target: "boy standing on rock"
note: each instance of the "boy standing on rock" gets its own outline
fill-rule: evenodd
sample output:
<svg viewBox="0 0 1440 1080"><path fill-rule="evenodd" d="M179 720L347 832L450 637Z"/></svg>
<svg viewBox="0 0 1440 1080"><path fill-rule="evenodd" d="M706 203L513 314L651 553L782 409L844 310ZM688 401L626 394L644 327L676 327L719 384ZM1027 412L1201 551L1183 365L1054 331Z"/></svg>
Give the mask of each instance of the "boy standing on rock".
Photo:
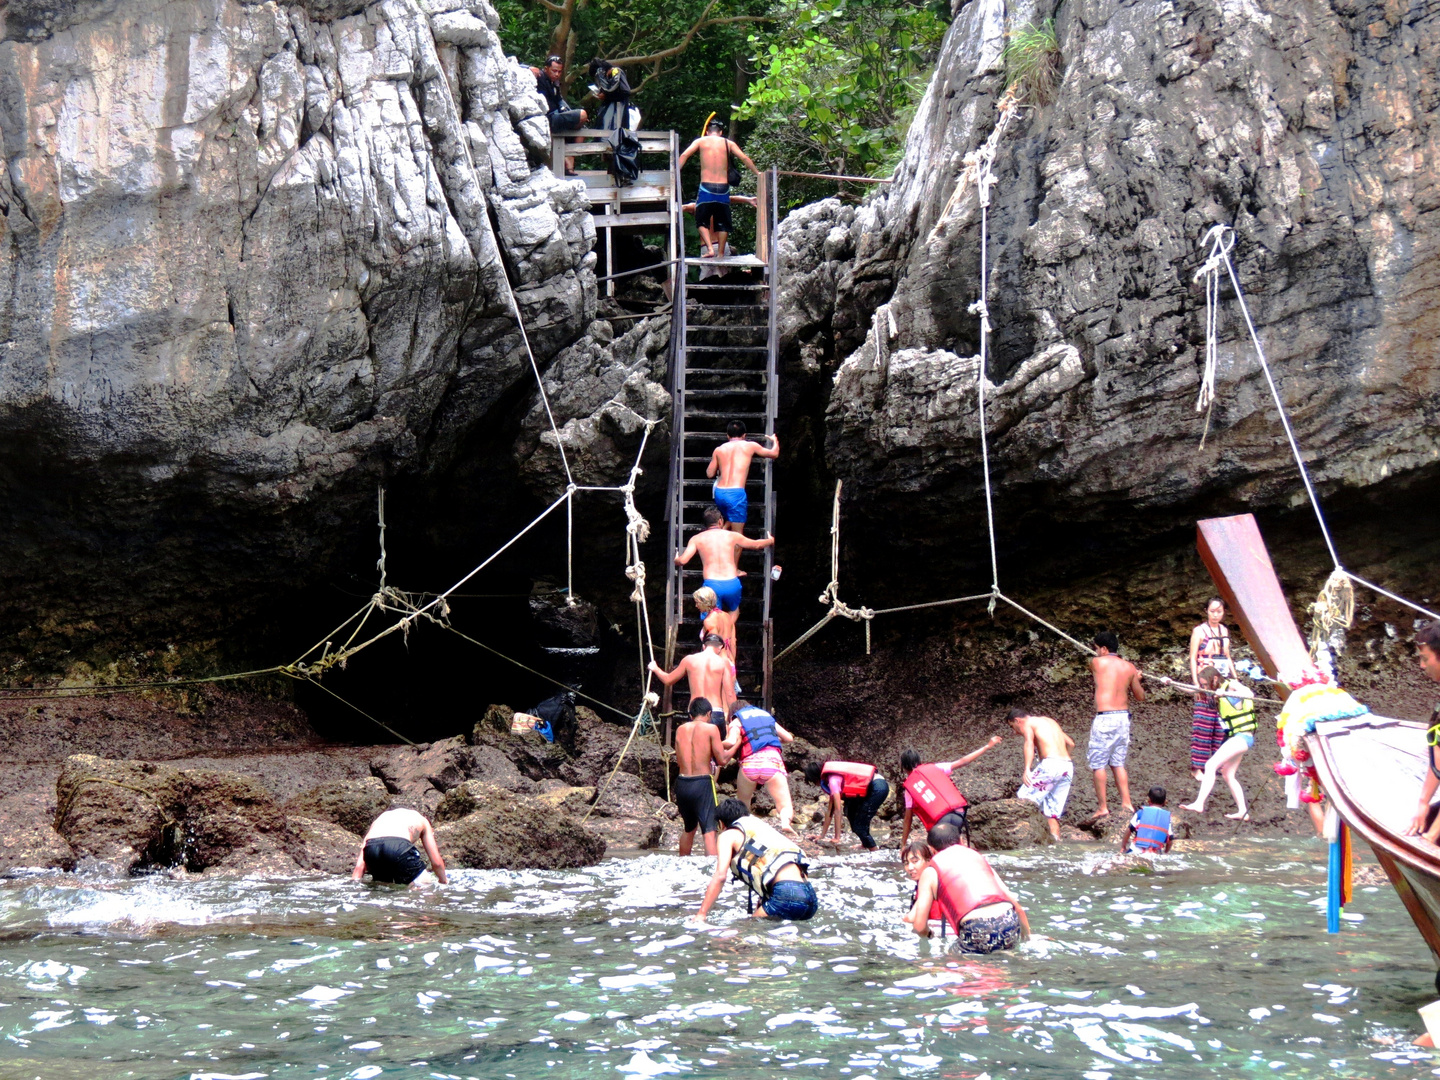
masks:
<svg viewBox="0 0 1440 1080"><path fill-rule="evenodd" d="M1008 718L1013 729L1024 738L1024 770L1022 774L1023 785L1017 792L1017 798L1035 803L1045 817L1048 828L1055 842L1060 840L1059 819L1065 808L1073 779L1073 764L1069 752L1074 746L1073 740L1061 730L1057 722L1049 717L1031 715L1025 710L1016 708L1010 711ZM1034 762L1038 752L1039 762Z"/></svg>
<svg viewBox="0 0 1440 1080"><path fill-rule="evenodd" d="M1132 695L1137 703L1146 700L1138 667L1118 655L1118 638L1112 630L1095 634L1094 642L1097 652L1089 663L1095 680L1095 717L1091 728L1087 750L1087 761L1093 775L1098 809L1087 823L1095 823L1108 818L1106 767L1112 769L1124 811L1128 814L1135 812L1129 792L1126 764L1130 739L1129 699Z"/></svg>
<svg viewBox="0 0 1440 1080"><path fill-rule="evenodd" d="M439 884L448 884L445 862L439 850L431 822L416 811L405 808L395 808L379 814L366 834L352 873L354 881L360 881L368 870L374 882L410 884L424 872L425 866L416 847L417 842L422 844Z"/></svg>

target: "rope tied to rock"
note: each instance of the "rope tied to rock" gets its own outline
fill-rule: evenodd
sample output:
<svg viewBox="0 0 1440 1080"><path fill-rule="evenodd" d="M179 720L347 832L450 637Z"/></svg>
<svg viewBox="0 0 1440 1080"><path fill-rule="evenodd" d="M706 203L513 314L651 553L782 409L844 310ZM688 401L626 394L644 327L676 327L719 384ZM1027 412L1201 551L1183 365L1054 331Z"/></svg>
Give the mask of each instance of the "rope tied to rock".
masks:
<svg viewBox="0 0 1440 1080"><path fill-rule="evenodd" d="M1319 660L1321 649L1327 646L1329 638L1337 630L1349 629L1353 624L1355 609L1354 587L1349 574L1341 568L1333 570L1309 610L1312 617L1310 637L1310 653L1312 660Z"/></svg>

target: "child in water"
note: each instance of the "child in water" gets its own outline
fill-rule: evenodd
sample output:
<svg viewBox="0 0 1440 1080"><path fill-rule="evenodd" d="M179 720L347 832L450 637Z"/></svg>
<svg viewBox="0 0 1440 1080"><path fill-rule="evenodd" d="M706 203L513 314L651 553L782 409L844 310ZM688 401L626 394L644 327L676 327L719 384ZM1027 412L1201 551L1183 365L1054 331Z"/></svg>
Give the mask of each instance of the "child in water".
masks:
<svg viewBox="0 0 1440 1080"><path fill-rule="evenodd" d="M916 840L908 843L902 850L902 863L907 877L916 884L912 892L909 909L904 921L915 929L915 903L918 893L918 883L925 870L930 864L934 852L924 840Z"/></svg>

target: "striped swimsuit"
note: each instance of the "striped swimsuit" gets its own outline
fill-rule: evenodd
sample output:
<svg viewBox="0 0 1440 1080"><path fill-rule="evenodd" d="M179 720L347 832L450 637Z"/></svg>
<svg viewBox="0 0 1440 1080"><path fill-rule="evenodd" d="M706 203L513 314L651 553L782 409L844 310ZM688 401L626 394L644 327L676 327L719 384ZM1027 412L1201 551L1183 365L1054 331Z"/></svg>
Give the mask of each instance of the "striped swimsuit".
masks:
<svg viewBox="0 0 1440 1080"><path fill-rule="evenodd" d="M1228 737L1219 718L1217 699L1213 695L1201 693L1195 696L1193 703L1191 761L1192 769L1202 769ZM1221 670L1222 675L1229 675L1229 665L1224 656L1224 646L1228 638L1228 629L1222 625L1214 634L1207 623L1204 627L1204 636L1197 651L1197 671L1212 665Z"/></svg>

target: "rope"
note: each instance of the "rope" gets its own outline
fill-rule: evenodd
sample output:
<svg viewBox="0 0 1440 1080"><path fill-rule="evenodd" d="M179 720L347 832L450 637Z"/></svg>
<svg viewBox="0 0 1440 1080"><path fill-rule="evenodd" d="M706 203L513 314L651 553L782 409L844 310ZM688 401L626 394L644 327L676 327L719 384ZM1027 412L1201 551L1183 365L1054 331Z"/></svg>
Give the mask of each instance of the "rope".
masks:
<svg viewBox="0 0 1440 1080"><path fill-rule="evenodd" d="M779 176L833 180L840 181L882 184L890 184L894 182L892 178L883 178L867 177L837 174L827 174L795 171L777 170Z"/></svg>
<svg viewBox="0 0 1440 1080"><path fill-rule="evenodd" d="M596 277L594 281L599 282L614 280L647 272L659 270L673 266L680 262L680 259L672 259L658 263L610 275Z"/></svg>
<svg viewBox="0 0 1440 1080"><path fill-rule="evenodd" d="M176 826L177 822L170 817L158 797L150 790L109 778L93 775L89 775L80 778L72 785L63 804L57 808L56 821L57 826L63 822L72 808L81 786L93 783L102 783L132 791L147 797L154 803L162 822L162 828Z"/></svg>
<svg viewBox="0 0 1440 1080"><path fill-rule="evenodd" d="M1218 335L1217 328L1220 281L1220 271L1224 259L1234 247L1235 241L1233 231L1229 234L1230 243L1226 245L1226 234L1223 229L1207 235L1211 244L1207 259L1196 274L1194 280L1204 279L1206 295L1206 351L1200 389L1196 404L1196 413L1204 411L1206 418L1200 446L1203 450L1208 435L1215 396L1215 381L1218 362Z"/></svg>
<svg viewBox="0 0 1440 1080"><path fill-rule="evenodd" d="M963 157L963 168L956 181L956 185L940 217L927 238L927 244L941 235L953 209L960 201L971 180L983 183L982 206L989 207L989 186L994 182L992 168L998 145L1014 114L1019 111L1013 86L1005 94L997 105L999 115L996 125L983 145Z"/></svg>
<svg viewBox="0 0 1440 1080"><path fill-rule="evenodd" d="M416 745L414 741L401 734L369 713L355 705L330 688L326 686L317 678L291 675L291 677L316 687L329 695L408 745Z"/></svg>

